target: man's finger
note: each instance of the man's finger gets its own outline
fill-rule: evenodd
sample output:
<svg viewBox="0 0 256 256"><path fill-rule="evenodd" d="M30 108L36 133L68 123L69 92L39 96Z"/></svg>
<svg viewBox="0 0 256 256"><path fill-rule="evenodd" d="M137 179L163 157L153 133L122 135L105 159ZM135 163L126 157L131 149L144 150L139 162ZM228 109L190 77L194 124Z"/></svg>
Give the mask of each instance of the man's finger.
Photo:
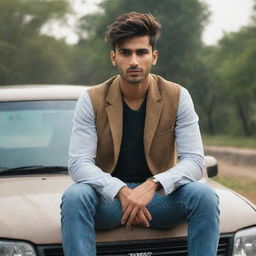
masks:
<svg viewBox="0 0 256 256"><path fill-rule="evenodd" d="M149 223L143 211L141 210L140 210L137 216L138 216L140 224L141 224L146 227L149 227Z"/></svg>
<svg viewBox="0 0 256 256"><path fill-rule="evenodd" d="M126 225L129 229L130 228L132 223L136 216L138 212L138 208L133 208L133 209L130 214L129 217L129 218Z"/></svg>
<svg viewBox="0 0 256 256"><path fill-rule="evenodd" d="M130 206L129 207L128 206L124 212L121 222L122 225L126 224L127 221L131 213L133 208Z"/></svg>
<svg viewBox="0 0 256 256"><path fill-rule="evenodd" d="M150 213L146 207L143 209L143 212L146 217L148 221L152 220L152 217Z"/></svg>

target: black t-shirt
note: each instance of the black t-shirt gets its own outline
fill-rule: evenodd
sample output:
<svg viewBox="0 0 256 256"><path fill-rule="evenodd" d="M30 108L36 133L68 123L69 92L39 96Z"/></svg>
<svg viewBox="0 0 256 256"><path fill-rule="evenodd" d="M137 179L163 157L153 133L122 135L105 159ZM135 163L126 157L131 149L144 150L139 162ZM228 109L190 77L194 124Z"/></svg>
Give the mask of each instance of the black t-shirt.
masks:
<svg viewBox="0 0 256 256"><path fill-rule="evenodd" d="M116 177L125 182L143 182L152 175L147 165L145 156L143 139L144 135L144 129L146 110L146 96L143 102L138 110L132 110L123 100L123 133L122 140L119 157L116 167L112 175Z"/></svg>

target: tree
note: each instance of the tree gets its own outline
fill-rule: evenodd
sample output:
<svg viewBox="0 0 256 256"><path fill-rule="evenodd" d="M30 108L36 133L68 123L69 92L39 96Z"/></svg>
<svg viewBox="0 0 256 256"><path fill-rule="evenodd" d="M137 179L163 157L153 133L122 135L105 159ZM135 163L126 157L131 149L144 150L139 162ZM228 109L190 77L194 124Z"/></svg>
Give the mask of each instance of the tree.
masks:
<svg viewBox="0 0 256 256"><path fill-rule="evenodd" d="M198 55L198 60L194 68L194 72L192 84L190 91L193 96L195 105L201 120L201 128L206 132L210 134L214 134L223 130L223 126L222 117L226 114L223 110L223 103L225 98L225 94L222 88L222 84L218 75L216 72L216 68L219 62L218 55L218 47L214 46L204 46ZM221 115L219 114L221 111Z"/></svg>
<svg viewBox="0 0 256 256"><path fill-rule="evenodd" d="M249 26L243 28L238 32L226 35L220 42L220 50L219 55L221 55L223 59L218 68L218 72L225 86L226 91L237 110L237 115L241 122L243 130L245 135L249 136L256 133L255 131L256 125L256 117L255 113L256 107L256 75L255 71L256 61L256 26Z"/></svg>
<svg viewBox="0 0 256 256"><path fill-rule="evenodd" d="M1 0L0 5L0 57L0 84L38 83L54 83L66 80L67 68L66 59L63 57L68 54L69 48L65 43L60 40L41 35L40 31L43 25L52 20L58 19L62 19L69 9L67 1L63 0L55 1L40 1L14 0Z"/></svg>

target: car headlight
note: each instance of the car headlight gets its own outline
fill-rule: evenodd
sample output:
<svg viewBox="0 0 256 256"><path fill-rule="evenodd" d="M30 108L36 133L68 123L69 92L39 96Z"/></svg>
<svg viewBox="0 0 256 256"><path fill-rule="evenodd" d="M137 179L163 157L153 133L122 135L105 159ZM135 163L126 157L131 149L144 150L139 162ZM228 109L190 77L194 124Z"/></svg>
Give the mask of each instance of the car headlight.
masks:
<svg viewBox="0 0 256 256"><path fill-rule="evenodd" d="M256 227L251 227L253 228L250 228L239 231L235 234L234 243L234 247L233 256L255 256L256 254Z"/></svg>
<svg viewBox="0 0 256 256"><path fill-rule="evenodd" d="M12 241L7 241L0 240L0 256L36 256L36 253L33 247L29 243Z"/></svg>

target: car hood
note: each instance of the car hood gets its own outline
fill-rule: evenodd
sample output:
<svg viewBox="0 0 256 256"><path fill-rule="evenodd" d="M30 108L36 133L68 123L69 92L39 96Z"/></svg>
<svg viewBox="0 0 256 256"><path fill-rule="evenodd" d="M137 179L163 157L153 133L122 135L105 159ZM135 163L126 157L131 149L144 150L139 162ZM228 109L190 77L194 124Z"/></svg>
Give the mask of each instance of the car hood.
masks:
<svg viewBox="0 0 256 256"><path fill-rule="evenodd" d="M60 229L60 206L61 196L64 191L72 182L68 175L53 175L43 176L35 175L37 176L0 177L0 237L3 238L25 240L30 241L36 244L56 244L61 242ZM221 233L229 233L234 232L245 227L251 226L256 224L256 211L247 201L224 187L210 180L205 179L200 182L206 183L215 189L220 198L221 218ZM187 236L187 226L185 224L173 229L163 230L155 230L143 228L133 228L130 230L123 228L119 228L109 231L98 231L96 235L98 242L122 241L148 239L156 239Z"/></svg>

